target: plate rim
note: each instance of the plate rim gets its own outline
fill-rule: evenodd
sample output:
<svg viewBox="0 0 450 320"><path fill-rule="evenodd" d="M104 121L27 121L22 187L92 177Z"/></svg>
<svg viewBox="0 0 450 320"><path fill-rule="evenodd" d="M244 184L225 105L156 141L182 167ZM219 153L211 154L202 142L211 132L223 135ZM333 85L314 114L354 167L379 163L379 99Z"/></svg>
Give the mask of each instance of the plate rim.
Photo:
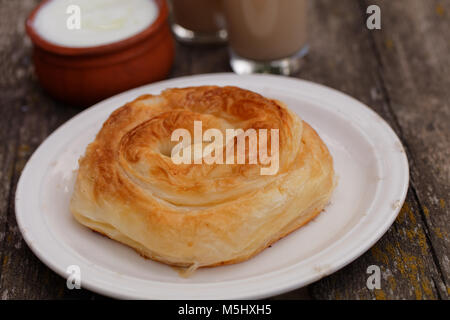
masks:
<svg viewBox="0 0 450 320"><path fill-rule="evenodd" d="M22 196L26 190L25 182L31 167L38 161L38 157L57 135L82 117L123 96L152 87L167 87L174 83L192 80L201 81L213 78L222 77L226 80L234 78L238 84L252 78L266 79L270 81L281 81L295 83L301 83L312 88L317 88L323 91L327 91L340 98L352 103L356 107L361 108L362 112L375 117L384 130L400 148L398 160L403 171L398 174L403 178L401 182L402 187L397 197L400 204L391 211L383 225L377 227L377 232L372 235L361 244L355 247L349 253L343 252L340 258L329 268L321 272L317 272L302 281L283 283L272 289L268 288L263 292L243 292L234 295L226 294L219 295L213 299L246 299L264 298L305 286L344 267L355 260L363 254L371 247L385 234L396 218L406 197L409 185L409 165L407 157L400 139L386 121L373 110L363 103L352 97L338 90L320 84L305 80L274 75L252 75L240 76L233 73L211 73L173 78L149 84L123 92L102 101L82 111L61 125L55 130L39 145L27 162L18 181L15 196L15 214L18 226L25 241L35 255L54 272L66 279L67 274L61 267L36 246L26 227L26 222L22 219L27 215L21 213L23 203ZM125 292L121 288L109 283L96 282L88 277L84 276L82 287L101 294L116 298L133 299L157 299L156 294ZM240 283L250 279L263 278L278 271L288 271L296 266L296 264L287 267L257 276L242 279L208 283L173 283L159 282L168 286L176 285L178 291L183 286L212 287L234 282ZM351 229L347 231L339 240L346 238L365 220L361 218ZM210 293L203 296L193 297L195 299L204 299L207 295L210 299ZM320 252L315 254L307 259L327 251L328 247ZM164 297L168 299L178 299L175 297ZM152 280L146 280L142 282L156 282Z"/></svg>

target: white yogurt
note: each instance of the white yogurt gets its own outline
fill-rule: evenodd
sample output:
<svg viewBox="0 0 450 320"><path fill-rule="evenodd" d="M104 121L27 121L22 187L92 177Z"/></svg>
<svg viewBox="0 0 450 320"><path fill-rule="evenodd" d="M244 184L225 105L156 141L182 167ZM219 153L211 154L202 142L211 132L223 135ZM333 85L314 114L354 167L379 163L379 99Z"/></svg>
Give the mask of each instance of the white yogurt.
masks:
<svg viewBox="0 0 450 320"><path fill-rule="evenodd" d="M55 44L68 47L89 47L108 44L122 40L132 36L142 31L153 23L157 18L159 11L157 4L152 0L51 0L39 10L34 19L34 26L37 33L46 40ZM67 14L68 7L74 5L79 7L73 7L75 10L80 9L80 29L74 29L77 16L76 11L71 11Z"/></svg>

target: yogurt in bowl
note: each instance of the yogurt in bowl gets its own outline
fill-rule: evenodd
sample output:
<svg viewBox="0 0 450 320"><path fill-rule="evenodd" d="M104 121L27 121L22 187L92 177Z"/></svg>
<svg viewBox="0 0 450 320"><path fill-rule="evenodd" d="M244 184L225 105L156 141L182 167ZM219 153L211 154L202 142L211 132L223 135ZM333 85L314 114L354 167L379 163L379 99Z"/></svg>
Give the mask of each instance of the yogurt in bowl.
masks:
<svg viewBox="0 0 450 320"><path fill-rule="evenodd" d="M36 73L43 88L55 98L72 105L87 106L118 93L138 86L165 78L169 72L174 59L174 45L168 22L168 8L165 0L45 0L31 13L26 22L26 30L34 45L33 57Z"/></svg>
<svg viewBox="0 0 450 320"><path fill-rule="evenodd" d="M62 46L71 47L88 47L108 44L122 40L141 32L155 21L159 13L159 9L156 3L151 0L60 0L48 2L38 11L34 20L34 25L36 32L48 41Z"/></svg>

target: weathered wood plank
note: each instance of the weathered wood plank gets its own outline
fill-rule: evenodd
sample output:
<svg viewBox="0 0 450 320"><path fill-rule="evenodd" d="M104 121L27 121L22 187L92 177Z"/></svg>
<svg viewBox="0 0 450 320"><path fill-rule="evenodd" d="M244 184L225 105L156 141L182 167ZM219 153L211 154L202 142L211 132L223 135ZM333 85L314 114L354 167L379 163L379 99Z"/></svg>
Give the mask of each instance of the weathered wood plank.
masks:
<svg viewBox="0 0 450 320"><path fill-rule="evenodd" d="M176 59L170 76L171 78L195 74L223 72L232 72L229 63L228 54L225 46L221 45L213 46L199 46L185 45L177 43L176 48Z"/></svg>
<svg viewBox="0 0 450 320"><path fill-rule="evenodd" d="M37 259L23 241L15 220L14 205L14 195L17 181L26 162L38 145L58 126L78 112L79 110L56 104L41 91L33 74L30 51L30 43L24 35L23 23L27 14L39 1L0 1L0 9L0 150L0 299L54 299L66 297L90 298L94 296L90 291L70 291L66 289L65 280L54 273Z"/></svg>
<svg viewBox="0 0 450 320"><path fill-rule="evenodd" d="M432 243L432 254L440 273L440 295L447 297L450 290L450 245L449 241L450 225L450 213L448 205L450 200L450 110L450 39L448 32L450 25L450 1L438 1L404 0L391 2L383 1L370 1L379 5L382 9L383 25L381 32L372 33L375 49L379 55L380 71L390 108L394 114L411 160L411 186L420 206L419 211L424 223L427 241Z"/></svg>
<svg viewBox="0 0 450 320"><path fill-rule="evenodd" d="M312 285L310 289L312 298L327 299L411 299L447 297L439 268L434 262L433 247L426 235L428 230L421 214L420 206L415 196L414 190L410 190L401 217L407 212L406 218L398 220L385 236L368 252L356 261L339 272ZM300 75L301 77L325 84L350 94L370 106L384 118L394 129L403 141L408 144L402 137L402 129L398 125L396 116L393 112L385 89L386 85L380 73L379 59L373 45L372 36L376 31L369 31L365 26L365 11L367 5L352 1L331 2L327 1L312 1L313 9L311 15L311 44L312 48L308 63ZM366 288L367 268L370 264L380 266L383 276L382 289L372 292ZM384 2L384 12L390 11L389 2Z"/></svg>

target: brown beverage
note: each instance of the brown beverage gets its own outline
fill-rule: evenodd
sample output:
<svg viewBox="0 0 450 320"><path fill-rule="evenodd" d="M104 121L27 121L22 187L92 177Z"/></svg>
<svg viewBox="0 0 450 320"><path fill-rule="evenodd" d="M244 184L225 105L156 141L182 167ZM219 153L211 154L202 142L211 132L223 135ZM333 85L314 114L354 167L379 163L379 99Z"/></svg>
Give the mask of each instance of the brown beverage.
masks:
<svg viewBox="0 0 450 320"><path fill-rule="evenodd" d="M269 61L281 59L294 55L307 46L307 0L224 0L223 2L227 23L230 45L233 51L238 55L244 58L257 61Z"/></svg>
<svg viewBox="0 0 450 320"><path fill-rule="evenodd" d="M212 39L217 36L220 37L221 32L226 34L225 27L225 20L221 0L171 0L173 19L174 24L180 26L193 34L192 37L211 37ZM173 31L177 34L176 30Z"/></svg>

